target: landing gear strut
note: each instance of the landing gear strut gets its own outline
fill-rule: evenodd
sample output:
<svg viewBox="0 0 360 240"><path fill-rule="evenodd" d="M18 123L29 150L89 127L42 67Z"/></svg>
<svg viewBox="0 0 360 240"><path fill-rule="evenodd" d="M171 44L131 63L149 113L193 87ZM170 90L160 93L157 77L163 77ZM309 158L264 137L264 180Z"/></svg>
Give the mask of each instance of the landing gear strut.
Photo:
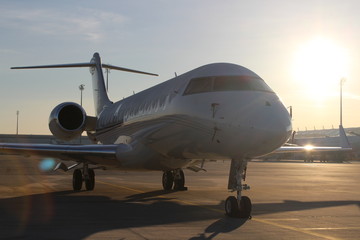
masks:
<svg viewBox="0 0 360 240"><path fill-rule="evenodd" d="M185 185L185 178L184 173L182 169L175 169L177 170L168 171L164 171L162 179L163 189L166 190L171 190L172 188L177 191L182 191L187 190L187 187L183 186Z"/></svg>
<svg viewBox="0 0 360 240"><path fill-rule="evenodd" d="M84 164L83 169L75 169L73 173L73 190L75 191L79 191L81 190L83 181L85 182L85 186L86 190L91 191L94 189L95 185L95 173L93 169L89 168L88 169L88 164Z"/></svg>
<svg viewBox="0 0 360 240"><path fill-rule="evenodd" d="M227 215L231 217L246 218L251 218L251 211L252 207L251 200L247 197L241 195L242 190L250 188L246 185L242 186L242 180L245 180L247 164L247 160L243 159L232 159L231 164L229 176L228 189L233 192L236 191L237 195L236 197L232 196L228 197L225 202L225 211Z"/></svg>

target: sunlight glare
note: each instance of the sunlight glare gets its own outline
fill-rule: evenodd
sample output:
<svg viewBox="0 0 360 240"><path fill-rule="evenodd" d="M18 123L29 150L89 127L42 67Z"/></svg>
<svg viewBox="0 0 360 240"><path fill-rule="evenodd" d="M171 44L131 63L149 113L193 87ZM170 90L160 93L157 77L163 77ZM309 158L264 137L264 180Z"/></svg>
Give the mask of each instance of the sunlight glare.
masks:
<svg viewBox="0 0 360 240"><path fill-rule="evenodd" d="M304 146L304 147L306 151L310 151L314 149L315 148L311 145L308 145Z"/></svg>
<svg viewBox="0 0 360 240"><path fill-rule="evenodd" d="M347 76L348 68L348 55L346 49L342 48L329 39L318 37L301 46L295 55L295 58L293 68L293 77L309 96L320 101L327 97L338 96L340 79Z"/></svg>

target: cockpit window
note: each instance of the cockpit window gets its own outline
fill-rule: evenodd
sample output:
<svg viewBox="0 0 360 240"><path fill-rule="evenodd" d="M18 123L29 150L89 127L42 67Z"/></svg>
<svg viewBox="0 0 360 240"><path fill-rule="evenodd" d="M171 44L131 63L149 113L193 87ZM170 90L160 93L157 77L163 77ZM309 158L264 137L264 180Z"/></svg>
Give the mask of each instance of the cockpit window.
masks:
<svg viewBox="0 0 360 240"><path fill-rule="evenodd" d="M213 91L229 91L248 90L252 90L251 85L251 80L249 77L248 79L244 78L240 78L236 76L229 76L227 77L215 77L214 80L214 86Z"/></svg>
<svg viewBox="0 0 360 240"><path fill-rule="evenodd" d="M271 93L275 92L265 83L265 81L259 78L254 78L252 82L251 83L252 89L258 91L273 92Z"/></svg>
<svg viewBox="0 0 360 240"><path fill-rule="evenodd" d="M248 76L218 76L216 77L209 77L195 78L190 81L184 93L186 95L204 92L209 92L230 91L258 91L269 92L273 93L273 91L261 78Z"/></svg>
<svg viewBox="0 0 360 240"><path fill-rule="evenodd" d="M206 77L202 78L196 78L191 80L187 88L184 93L184 95L191 94L206 92L211 92L212 90L212 78Z"/></svg>

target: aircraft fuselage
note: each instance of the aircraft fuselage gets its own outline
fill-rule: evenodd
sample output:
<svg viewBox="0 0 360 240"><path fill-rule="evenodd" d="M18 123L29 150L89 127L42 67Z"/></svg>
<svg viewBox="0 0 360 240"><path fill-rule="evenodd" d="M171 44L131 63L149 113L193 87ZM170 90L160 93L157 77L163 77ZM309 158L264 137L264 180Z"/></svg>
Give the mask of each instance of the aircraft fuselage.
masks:
<svg viewBox="0 0 360 240"><path fill-rule="evenodd" d="M159 170L181 168L200 160L222 160L242 158L250 158L267 154L283 145L291 134L291 120L288 112L278 97L265 83L260 77L251 71L238 65L223 63L216 63L203 66L106 107L99 113L96 132L89 134L95 137L98 142L105 144L127 144L139 148L137 152L138 160L130 163L122 162L121 167L139 168Z"/></svg>

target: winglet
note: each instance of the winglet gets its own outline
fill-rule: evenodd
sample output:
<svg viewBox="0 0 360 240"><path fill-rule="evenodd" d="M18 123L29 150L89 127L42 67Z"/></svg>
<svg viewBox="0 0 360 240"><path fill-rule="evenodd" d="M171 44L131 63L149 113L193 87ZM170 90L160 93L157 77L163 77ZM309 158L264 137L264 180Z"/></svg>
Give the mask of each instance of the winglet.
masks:
<svg viewBox="0 0 360 240"><path fill-rule="evenodd" d="M347 137L344 129L342 125L339 125L339 129L340 141L340 147L343 148L351 148L350 142L349 141Z"/></svg>

